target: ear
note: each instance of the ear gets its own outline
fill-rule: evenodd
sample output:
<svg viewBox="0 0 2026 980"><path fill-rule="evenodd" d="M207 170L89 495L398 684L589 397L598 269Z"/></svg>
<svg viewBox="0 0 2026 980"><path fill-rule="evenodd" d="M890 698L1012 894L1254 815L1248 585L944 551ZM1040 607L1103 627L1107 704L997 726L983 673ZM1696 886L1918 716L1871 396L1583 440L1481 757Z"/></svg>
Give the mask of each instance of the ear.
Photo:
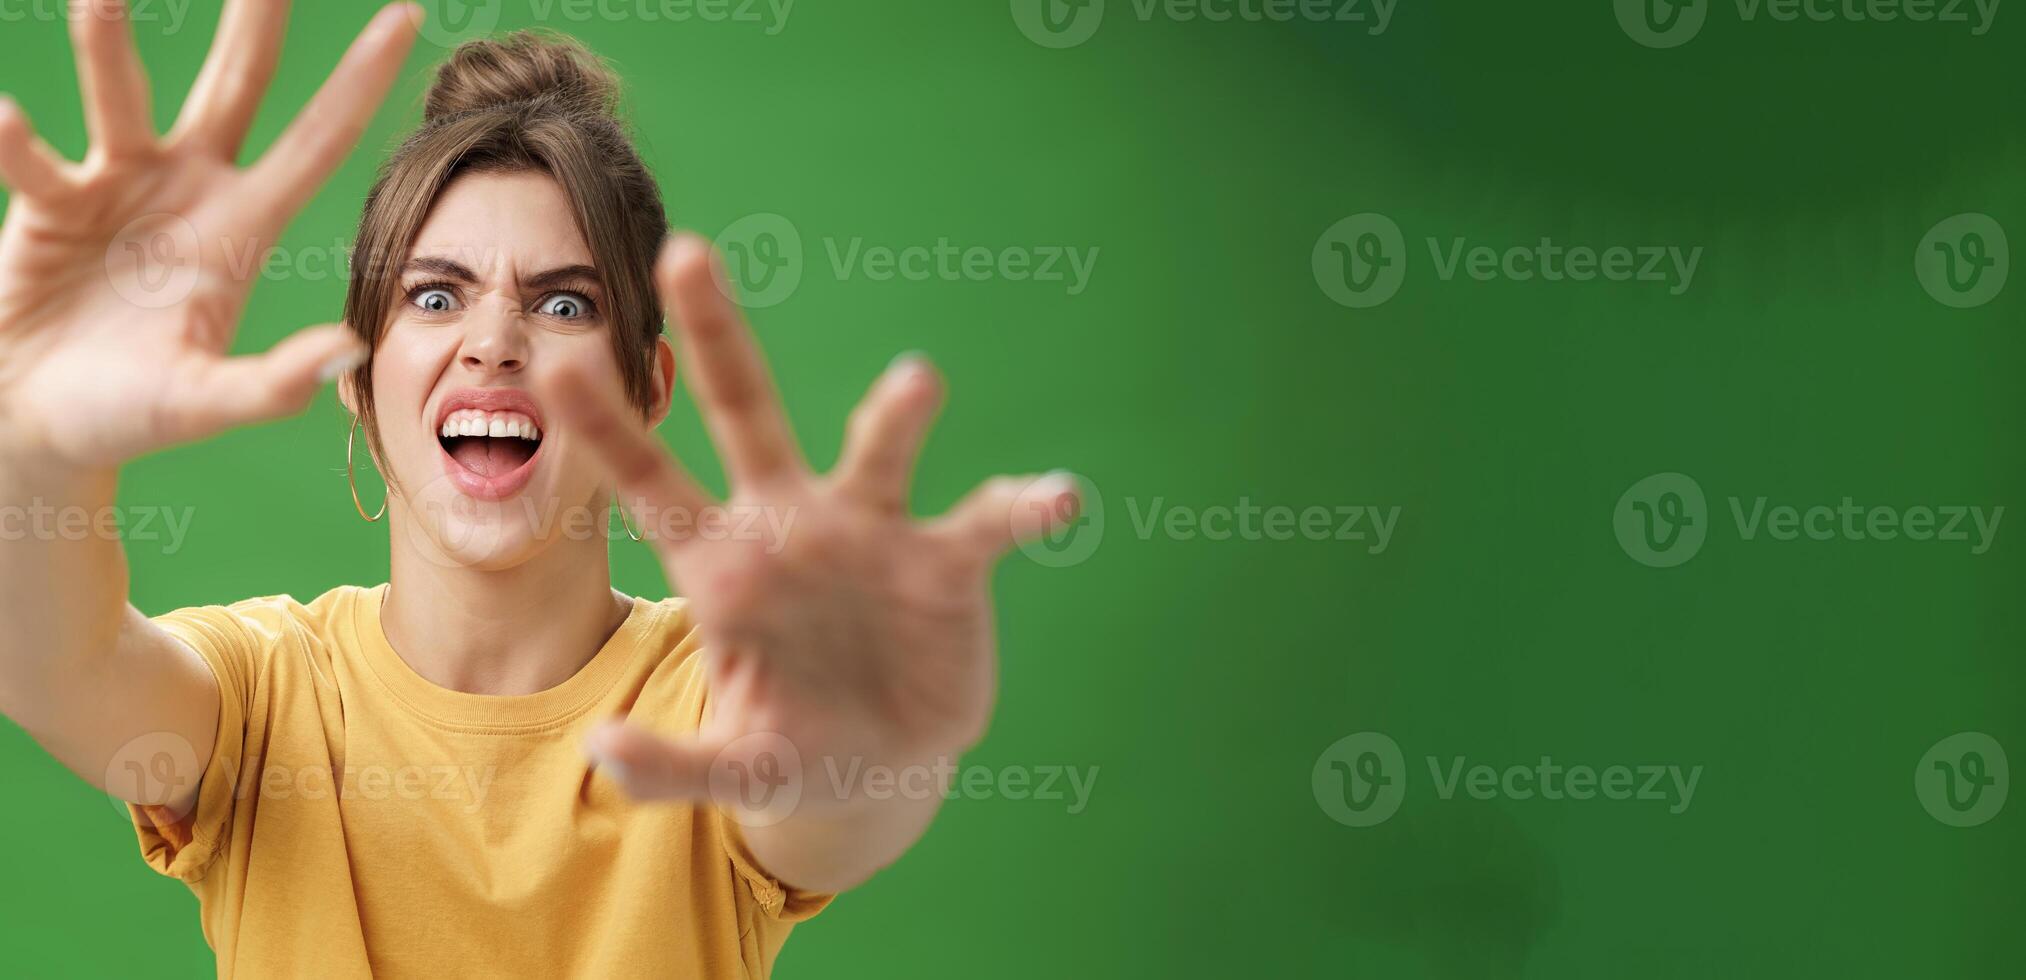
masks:
<svg viewBox="0 0 2026 980"><path fill-rule="evenodd" d="M666 334L657 336L652 379L653 399L648 415L650 427L658 427L671 410L674 386L677 374L677 368L674 349Z"/></svg>

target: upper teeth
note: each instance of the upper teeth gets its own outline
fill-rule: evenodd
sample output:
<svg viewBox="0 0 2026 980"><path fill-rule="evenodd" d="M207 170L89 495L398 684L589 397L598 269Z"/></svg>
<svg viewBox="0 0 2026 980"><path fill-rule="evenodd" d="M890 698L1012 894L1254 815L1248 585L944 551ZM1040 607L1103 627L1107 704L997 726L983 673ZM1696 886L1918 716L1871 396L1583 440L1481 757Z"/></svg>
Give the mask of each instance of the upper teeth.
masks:
<svg viewBox="0 0 2026 980"><path fill-rule="evenodd" d="M542 434L532 419L515 412L487 412L467 409L454 412L443 421L440 433L442 437L472 436L498 438L515 437L526 440L539 440Z"/></svg>

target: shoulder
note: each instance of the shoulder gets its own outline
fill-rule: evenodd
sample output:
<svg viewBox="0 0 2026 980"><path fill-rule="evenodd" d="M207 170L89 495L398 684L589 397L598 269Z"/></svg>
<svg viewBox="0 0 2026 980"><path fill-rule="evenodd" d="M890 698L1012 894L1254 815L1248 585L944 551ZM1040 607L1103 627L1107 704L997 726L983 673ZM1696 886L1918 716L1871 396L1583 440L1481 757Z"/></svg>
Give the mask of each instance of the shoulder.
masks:
<svg viewBox="0 0 2026 980"><path fill-rule="evenodd" d="M628 624L638 629L635 648L657 660L685 659L696 652L699 640L688 601L680 597L670 597L657 600L640 597L634 597L635 611Z"/></svg>
<svg viewBox="0 0 2026 980"><path fill-rule="evenodd" d="M358 603L377 595L379 589L354 586L340 586L304 602L289 594L249 598L228 604L186 607L152 618L167 627L186 625L226 632L246 632L249 639L278 639L301 630L319 634L325 625L339 617L349 615Z"/></svg>
<svg viewBox="0 0 2026 980"><path fill-rule="evenodd" d="M690 605L679 597L656 600L635 597L635 612L622 629L624 644L630 649L632 701L656 707L656 712L678 718L693 715L703 702L705 676L701 634L696 628Z"/></svg>
<svg viewBox="0 0 2026 980"><path fill-rule="evenodd" d="M154 623L196 651L222 676L230 676L246 687L278 658L290 662L300 659L321 659L333 634L347 629L360 603L377 600L379 589L341 585L305 602L289 594L254 597L227 604L185 607L152 618Z"/></svg>

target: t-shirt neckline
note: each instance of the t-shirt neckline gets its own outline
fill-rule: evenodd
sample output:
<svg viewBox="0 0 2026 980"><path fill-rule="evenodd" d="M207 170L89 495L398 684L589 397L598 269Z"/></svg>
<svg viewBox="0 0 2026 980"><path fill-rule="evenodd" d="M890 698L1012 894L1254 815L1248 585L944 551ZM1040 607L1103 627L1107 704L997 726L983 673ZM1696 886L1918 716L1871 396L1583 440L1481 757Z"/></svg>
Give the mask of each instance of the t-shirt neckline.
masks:
<svg viewBox="0 0 2026 980"><path fill-rule="evenodd" d="M559 726L584 712L607 691L651 631L660 606L640 597L632 597L632 606L622 624L583 667L556 686L528 695L483 695L443 688L419 674L393 649L384 632L380 614L389 586L384 584L357 593L352 617L356 638L369 668L390 693L426 721L457 730L507 733L524 732Z"/></svg>

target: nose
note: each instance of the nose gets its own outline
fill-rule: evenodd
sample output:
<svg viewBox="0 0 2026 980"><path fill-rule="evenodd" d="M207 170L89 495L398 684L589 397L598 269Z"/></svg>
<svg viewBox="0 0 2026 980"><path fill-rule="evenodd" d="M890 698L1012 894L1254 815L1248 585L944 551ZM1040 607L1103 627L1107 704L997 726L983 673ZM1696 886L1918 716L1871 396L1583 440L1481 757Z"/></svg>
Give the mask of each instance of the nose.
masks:
<svg viewBox="0 0 2026 980"><path fill-rule="evenodd" d="M519 373L526 367L528 353L528 341L519 310L497 300L483 304L464 319L465 334L458 352L460 366L483 376Z"/></svg>

